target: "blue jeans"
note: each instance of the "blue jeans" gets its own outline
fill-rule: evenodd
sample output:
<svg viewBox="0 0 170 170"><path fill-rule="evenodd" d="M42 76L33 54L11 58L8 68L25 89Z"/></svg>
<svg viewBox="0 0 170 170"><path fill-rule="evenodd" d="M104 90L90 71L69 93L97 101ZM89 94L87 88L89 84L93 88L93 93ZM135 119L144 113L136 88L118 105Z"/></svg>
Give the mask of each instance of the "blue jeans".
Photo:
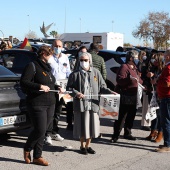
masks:
<svg viewBox="0 0 170 170"><path fill-rule="evenodd" d="M156 112L157 117L153 120L151 122L151 130L158 130L158 132L162 132L163 130L162 129L161 122L160 113L160 109L157 109Z"/></svg>
<svg viewBox="0 0 170 170"><path fill-rule="evenodd" d="M166 99L162 99L160 105L161 124L163 129L164 142L164 146L170 147L170 98L164 98Z"/></svg>

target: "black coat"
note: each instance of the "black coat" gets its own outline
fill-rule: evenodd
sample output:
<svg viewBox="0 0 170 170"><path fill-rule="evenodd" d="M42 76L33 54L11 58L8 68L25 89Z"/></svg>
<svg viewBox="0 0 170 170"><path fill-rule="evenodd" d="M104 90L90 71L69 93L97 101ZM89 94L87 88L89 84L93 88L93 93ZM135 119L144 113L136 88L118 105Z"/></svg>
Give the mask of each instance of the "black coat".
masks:
<svg viewBox="0 0 170 170"><path fill-rule="evenodd" d="M55 98L55 93L53 92L39 92L41 84L42 85L47 85L52 90L56 89L55 88L55 78L52 74L51 72L51 68L49 64L43 62L42 60L38 59L35 61L34 62L36 72L35 70L34 72L33 64L31 63L28 64L25 68L22 74L20 82L21 86L21 87L26 88L28 89L27 96L27 102L32 105L50 105L55 104L56 99Z"/></svg>

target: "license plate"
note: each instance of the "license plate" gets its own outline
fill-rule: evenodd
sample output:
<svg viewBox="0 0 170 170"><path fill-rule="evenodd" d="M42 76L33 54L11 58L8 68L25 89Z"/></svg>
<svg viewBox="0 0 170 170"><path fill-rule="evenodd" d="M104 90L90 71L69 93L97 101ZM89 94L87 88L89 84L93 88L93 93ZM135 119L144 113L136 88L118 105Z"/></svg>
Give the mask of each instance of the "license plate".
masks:
<svg viewBox="0 0 170 170"><path fill-rule="evenodd" d="M26 115L18 115L14 116L4 117L0 118L0 126L4 126L14 124L25 122L26 122Z"/></svg>

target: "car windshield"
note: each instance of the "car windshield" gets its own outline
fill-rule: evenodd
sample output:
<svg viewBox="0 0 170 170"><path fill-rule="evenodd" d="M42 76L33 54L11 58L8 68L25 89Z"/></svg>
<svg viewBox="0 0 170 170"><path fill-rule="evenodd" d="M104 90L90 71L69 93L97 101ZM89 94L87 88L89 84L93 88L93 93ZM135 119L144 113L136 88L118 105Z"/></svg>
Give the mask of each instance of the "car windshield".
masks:
<svg viewBox="0 0 170 170"><path fill-rule="evenodd" d="M125 64L126 60L126 57L121 57L121 59Z"/></svg>

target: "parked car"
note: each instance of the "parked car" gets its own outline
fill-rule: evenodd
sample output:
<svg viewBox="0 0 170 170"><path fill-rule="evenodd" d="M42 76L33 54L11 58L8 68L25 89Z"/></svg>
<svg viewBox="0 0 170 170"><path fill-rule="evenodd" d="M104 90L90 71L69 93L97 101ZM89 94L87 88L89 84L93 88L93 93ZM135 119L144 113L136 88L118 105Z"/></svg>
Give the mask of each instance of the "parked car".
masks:
<svg viewBox="0 0 170 170"><path fill-rule="evenodd" d="M153 49L149 47L145 47L137 46L133 46L136 48L140 50L146 51L146 52L150 53Z"/></svg>
<svg viewBox="0 0 170 170"><path fill-rule="evenodd" d="M8 69L1 65L0 66L0 134L5 133L11 132L30 127L31 125L26 108L25 95L26 94L23 94L21 90L19 80L20 82L20 76L15 74Z"/></svg>
<svg viewBox="0 0 170 170"><path fill-rule="evenodd" d="M32 52L37 52L42 45L47 45L47 46L51 47L51 44L49 44L41 42L30 42L30 44L32 48ZM11 48L17 49L18 48L19 50L21 43L20 43L16 45Z"/></svg>
<svg viewBox="0 0 170 170"><path fill-rule="evenodd" d="M125 54L126 56L126 52L118 52L110 50L99 50L98 55L100 55L104 60L106 65L107 75L106 83L109 88L113 90L114 90L116 83L116 75L119 68L121 64L125 63L126 59Z"/></svg>
<svg viewBox="0 0 170 170"><path fill-rule="evenodd" d="M29 62L34 61L37 57L37 53L22 49L10 49L8 50L4 50L0 52L0 64L3 65L10 70L15 73L20 74L21 74L24 68Z"/></svg>
<svg viewBox="0 0 170 170"><path fill-rule="evenodd" d="M139 52L142 51L140 49L133 47L124 47L124 52L130 51L131 50L135 50Z"/></svg>

